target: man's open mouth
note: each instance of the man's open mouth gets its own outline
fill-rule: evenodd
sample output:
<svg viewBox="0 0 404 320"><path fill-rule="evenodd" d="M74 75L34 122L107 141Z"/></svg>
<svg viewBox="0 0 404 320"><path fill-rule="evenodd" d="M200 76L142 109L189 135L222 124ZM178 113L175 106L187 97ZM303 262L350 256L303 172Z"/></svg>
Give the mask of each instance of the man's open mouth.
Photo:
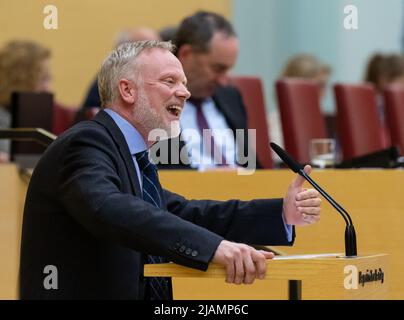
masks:
<svg viewBox="0 0 404 320"><path fill-rule="evenodd" d="M181 113L182 109L179 105L171 105L166 108L168 112L176 117L179 117Z"/></svg>

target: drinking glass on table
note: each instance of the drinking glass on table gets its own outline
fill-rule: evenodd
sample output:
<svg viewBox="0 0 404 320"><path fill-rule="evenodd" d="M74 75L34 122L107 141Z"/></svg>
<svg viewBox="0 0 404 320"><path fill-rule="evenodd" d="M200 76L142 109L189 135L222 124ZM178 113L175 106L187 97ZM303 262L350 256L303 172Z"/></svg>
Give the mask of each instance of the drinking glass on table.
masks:
<svg viewBox="0 0 404 320"><path fill-rule="evenodd" d="M312 139L310 142L310 155L311 165L316 168L330 168L334 166L336 161L336 144L335 139Z"/></svg>

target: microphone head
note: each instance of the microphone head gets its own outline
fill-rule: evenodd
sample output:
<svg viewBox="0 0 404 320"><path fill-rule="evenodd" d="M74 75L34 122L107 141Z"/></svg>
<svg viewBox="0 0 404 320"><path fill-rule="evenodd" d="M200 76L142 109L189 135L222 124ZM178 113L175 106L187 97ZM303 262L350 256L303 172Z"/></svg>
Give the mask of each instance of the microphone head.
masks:
<svg viewBox="0 0 404 320"><path fill-rule="evenodd" d="M283 161L288 167L296 173L299 173L304 169L302 165L300 164L288 154L288 153L275 143L271 142L270 145L271 147L274 151Z"/></svg>

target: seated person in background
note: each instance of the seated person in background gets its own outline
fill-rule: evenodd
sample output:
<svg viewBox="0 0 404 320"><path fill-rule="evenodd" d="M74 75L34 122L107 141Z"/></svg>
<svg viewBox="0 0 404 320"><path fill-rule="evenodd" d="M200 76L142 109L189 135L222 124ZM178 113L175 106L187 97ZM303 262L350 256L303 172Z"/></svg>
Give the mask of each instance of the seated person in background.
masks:
<svg viewBox="0 0 404 320"><path fill-rule="evenodd" d="M378 95L381 96L386 86L390 84L396 83L404 85L404 56L397 54L385 55L378 53L370 58L366 67L364 81L368 82L373 84L375 88Z"/></svg>
<svg viewBox="0 0 404 320"><path fill-rule="evenodd" d="M320 217L320 199L317 190L302 188L304 179L298 175L289 187L284 199L265 199L246 201L188 200L161 187L155 165L150 163L148 151L154 140L152 132L156 130L166 131L169 138L179 134L178 118L190 94L186 88L187 80L180 62L171 52L173 48L170 42L143 41L125 43L110 53L104 61L99 74L99 88L103 108L92 121L83 121L68 130L49 146L33 172L28 189L24 212L20 261L20 299L131 299L170 300L172 296L170 280L162 278L145 278L143 274L144 264L162 262L166 259L191 268L206 270L210 262L222 265L226 271L226 283L249 284L265 276L267 260L274 257L272 253L261 251L241 242L259 245L292 245L294 240L294 225L305 225L317 222ZM58 290L47 290L44 284L44 268L47 264L57 268ZM312 167L307 166L303 169L309 174Z"/></svg>
<svg viewBox="0 0 404 320"><path fill-rule="evenodd" d="M387 85L394 84L400 84L404 85L404 56L397 54L385 55L377 53L370 58L365 71L364 81L373 84L376 91L377 104L378 108L379 118L384 132L383 137L386 146L390 145L390 138L385 118L385 114L383 92Z"/></svg>
<svg viewBox="0 0 404 320"><path fill-rule="evenodd" d="M50 55L50 50L35 42L29 41L16 40L8 43L0 49L0 128L5 129L10 128L12 120L11 117L11 97L13 92L50 92L51 76L49 63ZM0 141L0 163L9 161L10 145L10 141L4 139Z"/></svg>
<svg viewBox="0 0 404 320"><path fill-rule="evenodd" d="M313 80L318 83L320 90L320 99L324 98L331 73L331 69L329 65L324 64L318 60L315 56L308 54L300 54L289 59L282 72L279 77L280 79L285 78L292 78ZM269 113L268 118L269 126L271 131L270 135L273 141L277 142L281 145L283 145L283 139L280 116L278 110L273 110ZM274 153L274 158L277 162L281 160Z"/></svg>
<svg viewBox="0 0 404 320"><path fill-rule="evenodd" d="M300 54L290 59L286 65L279 78L294 78L309 79L314 81L318 83L320 90L321 98L323 98L325 94L327 85L331 74L331 68L327 65L320 62L315 56L307 54Z"/></svg>
<svg viewBox="0 0 404 320"><path fill-rule="evenodd" d="M124 30L117 34L115 42L115 47L117 47L123 43L127 42L131 42L145 40L160 40L160 36L155 30L145 27L137 27ZM95 107L100 108L101 104L98 88L97 79L95 79L91 85L80 111L77 116L77 121L86 119L85 113L87 109Z"/></svg>
<svg viewBox="0 0 404 320"><path fill-rule="evenodd" d="M155 161L163 169L181 169L192 168L201 170L220 167L236 167L243 166L253 168L260 167L253 152L249 149L246 110L239 91L235 88L227 85L228 81L228 74L236 62L239 49L239 42L233 27L229 21L222 16L212 12L200 11L186 18L179 25L174 42L176 46L176 55L182 64L188 81L188 88L192 96L186 103L180 121L182 132L181 136L174 141L165 141L154 146L154 152L162 154L169 161ZM242 156L247 154L247 158Z"/></svg>

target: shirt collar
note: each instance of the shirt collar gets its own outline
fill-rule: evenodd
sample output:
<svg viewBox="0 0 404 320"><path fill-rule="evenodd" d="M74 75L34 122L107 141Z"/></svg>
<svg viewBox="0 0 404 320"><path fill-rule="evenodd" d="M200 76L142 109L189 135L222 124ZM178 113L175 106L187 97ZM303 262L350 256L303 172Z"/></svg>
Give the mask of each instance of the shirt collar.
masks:
<svg viewBox="0 0 404 320"><path fill-rule="evenodd" d="M107 108L103 110L110 115L119 128L123 134L130 151L131 155L147 150L147 146L143 138L136 128L125 119L117 113L111 109Z"/></svg>
<svg viewBox="0 0 404 320"><path fill-rule="evenodd" d="M199 104L201 107L204 104L212 102L214 100L210 97L209 97L201 99L193 98L192 97L188 99L187 98L186 103L192 104L193 106L197 106Z"/></svg>

